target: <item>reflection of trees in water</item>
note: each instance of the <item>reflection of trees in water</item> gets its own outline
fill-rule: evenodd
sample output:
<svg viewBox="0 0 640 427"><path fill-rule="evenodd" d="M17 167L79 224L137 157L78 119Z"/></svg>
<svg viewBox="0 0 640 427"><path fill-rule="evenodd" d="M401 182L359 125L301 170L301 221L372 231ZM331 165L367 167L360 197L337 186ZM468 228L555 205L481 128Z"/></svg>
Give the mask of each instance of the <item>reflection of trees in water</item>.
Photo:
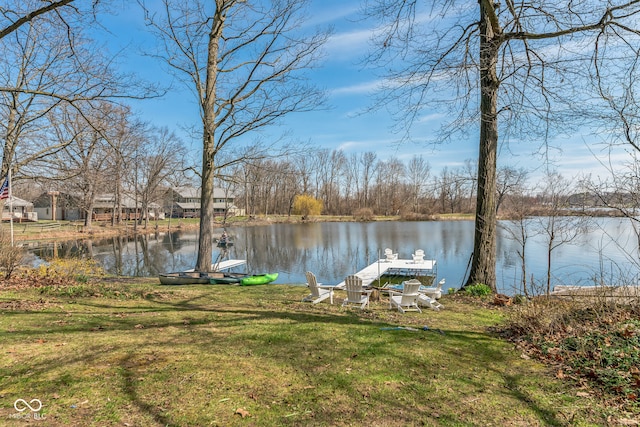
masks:
<svg viewBox="0 0 640 427"><path fill-rule="evenodd" d="M156 275L160 272L165 272L167 267L173 265L173 256L175 248L168 247L162 243L164 240L162 234L151 234L149 235L139 235L128 238L124 244L120 246L120 250L110 255L116 258L120 259L121 270L116 273L120 274L136 276L152 276Z"/></svg>
<svg viewBox="0 0 640 427"><path fill-rule="evenodd" d="M391 248L403 258L409 258L416 249L424 249L426 258L436 259L438 263L438 277L447 279L447 286L460 286L470 258L473 242L473 221L447 222L428 222L348 223L280 224L268 226L231 227L227 230L234 242L228 258L246 259L248 264L235 270L253 273L274 272L282 273L276 283L305 283L304 271L313 271L320 281L328 284L337 283L375 261L386 247ZM48 260L55 256L66 258L80 258L92 256L111 274L154 276L161 272L188 270L194 267L197 249L197 232L176 232L134 237L123 236L91 241L77 240L45 244L31 250L35 255ZM557 252L558 259L554 272L569 275L576 282L580 276L591 277L593 272L585 273L585 266L598 266L598 247L605 247L606 242L603 233L593 233L581 240L579 248L568 246ZM497 275L509 290L517 279L514 243L501 237L499 244ZM531 273L537 277L543 273L539 259L545 252L541 242L534 239L527 255ZM628 229L618 223L605 223L611 229L608 235L621 241L630 234ZM609 245L605 255L620 265L628 261Z"/></svg>
<svg viewBox="0 0 640 427"><path fill-rule="evenodd" d="M240 248L246 255L249 271L265 270L271 272L284 272L303 277L305 271L312 271L328 282L338 282L344 279L342 272L355 272L376 259L378 249L372 250L370 245L362 243L363 235L366 241L366 235L360 231L352 231L352 226L338 227L333 224L327 227L326 222L316 224L300 224L284 226L249 227L244 230L243 242L245 246Z"/></svg>
<svg viewBox="0 0 640 427"><path fill-rule="evenodd" d="M41 259L47 261L57 258L86 258L89 251L83 241L77 240L61 242L47 242L39 243L37 247L30 249L29 252Z"/></svg>
<svg viewBox="0 0 640 427"><path fill-rule="evenodd" d="M133 276L153 276L172 269L183 270L193 267L194 252L197 244L197 234L177 232L175 233L159 233L146 235L120 236L96 240L89 239L50 243L44 243L30 250L32 254L41 259L46 261L56 258L93 258L110 274Z"/></svg>
<svg viewBox="0 0 640 427"><path fill-rule="evenodd" d="M172 231L174 232L161 233L161 242L168 251L172 253L178 252L186 246L192 244L197 243L198 235L197 233L192 231L188 232L182 231Z"/></svg>

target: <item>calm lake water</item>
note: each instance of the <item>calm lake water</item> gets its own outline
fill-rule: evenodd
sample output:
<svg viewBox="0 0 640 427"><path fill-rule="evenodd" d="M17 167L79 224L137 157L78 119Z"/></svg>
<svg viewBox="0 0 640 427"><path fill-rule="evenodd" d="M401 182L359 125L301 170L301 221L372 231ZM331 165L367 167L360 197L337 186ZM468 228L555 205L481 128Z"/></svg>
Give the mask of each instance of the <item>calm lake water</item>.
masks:
<svg viewBox="0 0 640 427"><path fill-rule="evenodd" d="M226 230L236 244L230 249L229 258L247 259L247 266L235 270L255 273L278 272L280 278L274 283L301 284L305 282L304 271L314 271L321 282L328 284L337 283L378 259L387 247L399 253L399 258L410 258L415 249L424 249L426 259L436 259L438 278L446 278L446 287L460 288L466 277L473 248L474 223L470 221L434 221L428 222L318 223L300 224L277 224L264 226L230 227ZM166 232L127 239L120 237L101 240L80 240L48 245L32 250L35 263L54 257L90 257L98 261L109 273L133 276L154 276L161 272L179 271L194 268L198 236L197 232ZM597 219L589 231L581 234L570 243L561 244L553 251L552 270L553 284L592 284L594 277L604 276L607 282L618 282L623 275L626 281L637 278L638 272L637 239L628 219ZM499 291L511 294L520 292L521 265L518 254L519 245L501 227L498 243L497 274ZM546 277L547 244L543 235L537 235L527 242L527 276L542 283ZM512 226L507 222L502 222L500 227Z"/></svg>

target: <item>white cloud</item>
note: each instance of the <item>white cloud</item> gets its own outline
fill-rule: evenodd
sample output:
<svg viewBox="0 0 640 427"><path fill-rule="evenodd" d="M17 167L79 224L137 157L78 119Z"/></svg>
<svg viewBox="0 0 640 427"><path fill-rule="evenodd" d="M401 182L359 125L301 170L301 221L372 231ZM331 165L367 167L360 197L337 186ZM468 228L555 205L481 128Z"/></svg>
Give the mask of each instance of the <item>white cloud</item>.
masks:
<svg viewBox="0 0 640 427"><path fill-rule="evenodd" d="M334 96L347 95L355 95L360 94L369 95L371 94L380 88L382 81L380 80L373 80L355 84L336 88L330 90L330 94Z"/></svg>
<svg viewBox="0 0 640 427"><path fill-rule="evenodd" d="M433 114L429 114L419 117L417 121L419 123L425 123L429 122L438 121L443 118L447 116L446 115L441 113L431 113Z"/></svg>
<svg viewBox="0 0 640 427"><path fill-rule="evenodd" d="M353 31L337 33L331 36L325 45L325 49L328 53L328 57L332 59L341 58L348 56L352 59L359 59L366 51L372 33L370 29L362 29Z"/></svg>
<svg viewBox="0 0 640 427"><path fill-rule="evenodd" d="M356 2L351 4L347 3L342 3L338 6L332 5L327 5L325 1L321 2L321 7L314 9L312 13L312 18L306 21L308 25L319 25L336 22L354 16L360 12L360 5Z"/></svg>

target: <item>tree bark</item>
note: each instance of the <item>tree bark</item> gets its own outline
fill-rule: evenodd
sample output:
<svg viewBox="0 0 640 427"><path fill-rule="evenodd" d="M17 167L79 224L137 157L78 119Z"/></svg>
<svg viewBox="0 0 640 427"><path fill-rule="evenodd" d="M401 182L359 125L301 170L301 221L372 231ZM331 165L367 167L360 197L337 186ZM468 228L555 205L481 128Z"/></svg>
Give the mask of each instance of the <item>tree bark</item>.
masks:
<svg viewBox="0 0 640 427"><path fill-rule="evenodd" d="M496 274L495 270L497 227L496 198L497 182L497 144L498 140L497 103L499 83L496 70L500 37L491 25L489 15L496 12L485 2L481 2L480 9L481 17L480 32L481 30L480 45L481 113L478 170L478 185L476 211L473 259L469 277L466 285L481 283L489 286L496 292Z"/></svg>
<svg viewBox="0 0 640 427"><path fill-rule="evenodd" d="M195 268L198 271L210 271L212 266L213 246L214 200L213 196L215 167L215 128L216 112L215 108L219 45L225 18L222 8L221 2L217 1L218 7L215 15L212 20L212 26L209 36L205 94L203 101L203 146L201 200L201 212L198 256Z"/></svg>

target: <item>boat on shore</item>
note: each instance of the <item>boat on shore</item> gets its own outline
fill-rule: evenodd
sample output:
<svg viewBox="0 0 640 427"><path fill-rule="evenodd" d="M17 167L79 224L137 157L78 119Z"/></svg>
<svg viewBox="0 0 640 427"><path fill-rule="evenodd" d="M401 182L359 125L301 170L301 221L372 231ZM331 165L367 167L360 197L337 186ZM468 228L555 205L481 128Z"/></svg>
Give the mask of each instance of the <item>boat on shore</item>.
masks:
<svg viewBox="0 0 640 427"><path fill-rule="evenodd" d="M211 271L202 272L191 270L177 272L161 273L158 276L161 284L166 285L178 285L201 284L212 284L211 279L221 279L226 276L237 275L243 277L249 275L244 273L234 273L224 272L221 270L226 270L246 264L246 260L240 259L231 259L227 260L218 260L211 266Z"/></svg>
<svg viewBox="0 0 640 427"><path fill-rule="evenodd" d="M187 271L183 272L162 273L158 275L161 285L178 285L201 284L210 284L212 280L219 277L223 277L223 273L219 272L208 272Z"/></svg>
<svg viewBox="0 0 640 427"><path fill-rule="evenodd" d="M190 271L188 272L179 272L159 274L159 280L162 285L184 285L201 284L224 285L237 285L248 286L268 284L276 280L279 273L258 274L254 275L244 273L200 272Z"/></svg>
<svg viewBox="0 0 640 427"><path fill-rule="evenodd" d="M220 277L212 277L210 280L210 284L216 284L220 285L224 284L231 285L236 284L240 284L241 280L250 276L246 273L225 273Z"/></svg>
<svg viewBox="0 0 640 427"><path fill-rule="evenodd" d="M278 278L279 273L264 273L266 274L261 274L248 276L244 278L240 281L240 285L245 286L261 285L270 283L274 281Z"/></svg>

